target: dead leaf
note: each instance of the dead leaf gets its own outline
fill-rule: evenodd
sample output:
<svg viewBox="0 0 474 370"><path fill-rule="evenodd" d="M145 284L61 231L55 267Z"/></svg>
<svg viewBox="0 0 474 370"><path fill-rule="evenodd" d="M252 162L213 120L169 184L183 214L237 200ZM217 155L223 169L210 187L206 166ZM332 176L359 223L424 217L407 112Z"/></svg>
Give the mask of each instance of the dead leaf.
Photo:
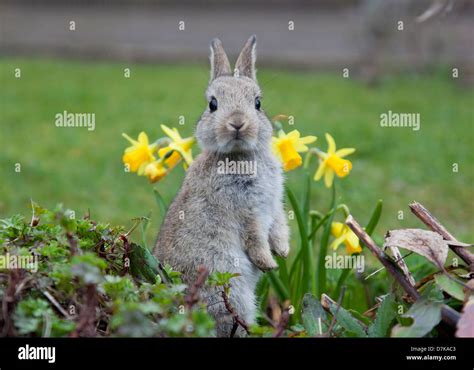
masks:
<svg viewBox="0 0 474 370"><path fill-rule="evenodd" d="M457 325L456 337L474 338L474 296L471 297L467 302L464 307L460 318Z"/></svg>
<svg viewBox="0 0 474 370"><path fill-rule="evenodd" d="M449 246L447 242L437 233L430 231L419 229L400 229L398 230L391 230L386 234L385 239L384 248L398 247L409 250L425 257L426 258L438 267L443 266L447 258Z"/></svg>

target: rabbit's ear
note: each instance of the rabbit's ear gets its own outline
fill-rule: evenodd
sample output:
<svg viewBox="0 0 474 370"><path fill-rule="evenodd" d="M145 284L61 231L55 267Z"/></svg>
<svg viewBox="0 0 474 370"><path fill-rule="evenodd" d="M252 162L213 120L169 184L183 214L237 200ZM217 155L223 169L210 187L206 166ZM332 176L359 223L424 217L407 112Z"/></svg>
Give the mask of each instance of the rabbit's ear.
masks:
<svg viewBox="0 0 474 370"><path fill-rule="evenodd" d="M256 35L252 35L248 40L242 50L238 58L236 63L235 68L238 71L239 75L246 76L256 80L256 71L255 67L256 57Z"/></svg>
<svg viewBox="0 0 474 370"><path fill-rule="evenodd" d="M216 38L211 41L210 47L211 53L210 52L211 72L211 81L218 77L222 75L231 73L231 69L229 61L227 56L223 48L222 44L220 40Z"/></svg>

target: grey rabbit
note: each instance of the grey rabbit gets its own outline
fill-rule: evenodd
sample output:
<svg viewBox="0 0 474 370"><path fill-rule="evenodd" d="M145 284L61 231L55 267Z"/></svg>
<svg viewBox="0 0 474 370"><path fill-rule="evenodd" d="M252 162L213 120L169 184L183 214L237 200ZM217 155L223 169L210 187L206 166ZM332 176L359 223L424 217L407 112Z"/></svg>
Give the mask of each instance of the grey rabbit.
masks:
<svg viewBox="0 0 474 370"><path fill-rule="evenodd" d="M271 252L286 258L289 251L289 232L283 204L283 176L280 162L271 151L272 125L264 112L260 102L261 92L256 79L256 36L251 36L239 56L233 72L220 40L214 39L210 44L211 78L205 95L208 105L197 124L195 135L202 151L188 169L182 186L169 208L159 234L154 252L158 259L181 272L185 282L191 284L196 280L198 267L203 265L212 273L216 271L238 273L238 277L232 278L229 300L236 313L250 325L255 322L256 304L255 289L262 272L278 267ZM202 293L208 307L208 311L216 320L217 336L229 336L233 327L233 320L216 288L206 286ZM251 173L220 172L223 163L244 164L253 163L255 171ZM246 335L241 327L235 335Z"/></svg>

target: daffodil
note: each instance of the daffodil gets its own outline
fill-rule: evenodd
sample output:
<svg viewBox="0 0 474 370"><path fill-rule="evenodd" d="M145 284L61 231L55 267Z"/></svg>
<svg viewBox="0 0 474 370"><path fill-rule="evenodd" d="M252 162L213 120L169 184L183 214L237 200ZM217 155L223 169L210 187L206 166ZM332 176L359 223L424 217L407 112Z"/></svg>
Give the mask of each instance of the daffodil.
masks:
<svg viewBox="0 0 474 370"><path fill-rule="evenodd" d="M141 132L138 137L138 140L134 140L125 134L121 134L132 144L130 147L126 148L122 159L124 163L128 165L131 172L138 172L139 175L143 175L145 167L151 162L155 160L153 153L156 147L155 144L149 144L148 136L145 132Z"/></svg>
<svg viewBox="0 0 474 370"><path fill-rule="evenodd" d="M338 222L333 222L331 225L331 233L336 239L331 243L330 248L336 250L341 243L345 243L347 253L351 255L355 253L359 253L363 250L360 245L359 240L355 233L346 225L342 223Z"/></svg>
<svg viewBox="0 0 474 370"><path fill-rule="evenodd" d="M171 139L171 143L167 146L160 149L159 148L158 155L163 159L165 163L171 170L182 158L185 162L185 167L191 164L193 160L192 155L192 146L195 141L194 137L186 138L182 138L177 129L175 128L171 129L165 125L161 125L162 130L164 131L167 136Z"/></svg>
<svg viewBox="0 0 474 370"><path fill-rule="evenodd" d="M161 161L155 161L148 164L145 168L144 173L152 183L156 182L163 178L168 172L168 171L163 164L164 163L160 160Z"/></svg>
<svg viewBox="0 0 474 370"><path fill-rule="evenodd" d="M327 187L331 187L334 179L335 174L339 177L344 177L348 175L352 168L352 164L350 161L342 158L355 152L355 148L345 148L337 150L335 142L332 136L326 133L325 135L328 145L328 149L327 153L322 152L318 152L320 159L320 164L315 174L314 179L316 181L320 180L324 176L324 182Z"/></svg>
<svg viewBox="0 0 474 370"><path fill-rule="evenodd" d="M289 171L299 167L302 163L302 159L299 153L308 151L308 147L306 145L314 142L318 139L314 136L300 137L300 133L297 129L285 134L283 130L280 130L277 137L272 137L272 147L274 152L283 164L284 171Z"/></svg>

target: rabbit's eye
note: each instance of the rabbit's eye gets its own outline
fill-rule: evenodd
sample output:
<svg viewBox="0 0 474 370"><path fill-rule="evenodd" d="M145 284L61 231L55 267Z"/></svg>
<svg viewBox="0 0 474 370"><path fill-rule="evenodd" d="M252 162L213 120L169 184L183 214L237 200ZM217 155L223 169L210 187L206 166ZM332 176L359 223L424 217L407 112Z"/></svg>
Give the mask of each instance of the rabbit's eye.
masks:
<svg viewBox="0 0 474 370"><path fill-rule="evenodd" d="M217 99L214 97L212 97L209 103L209 108L211 112L212 112L216 111L218 106L217 103Z"/></svg>
<svg viewBox="0 0 474 370"><path fill-rule="evenodd" d="M259 97L256 97L255 100L255 108L258 110L260 110L261 106L261 102Z"/></svg>

